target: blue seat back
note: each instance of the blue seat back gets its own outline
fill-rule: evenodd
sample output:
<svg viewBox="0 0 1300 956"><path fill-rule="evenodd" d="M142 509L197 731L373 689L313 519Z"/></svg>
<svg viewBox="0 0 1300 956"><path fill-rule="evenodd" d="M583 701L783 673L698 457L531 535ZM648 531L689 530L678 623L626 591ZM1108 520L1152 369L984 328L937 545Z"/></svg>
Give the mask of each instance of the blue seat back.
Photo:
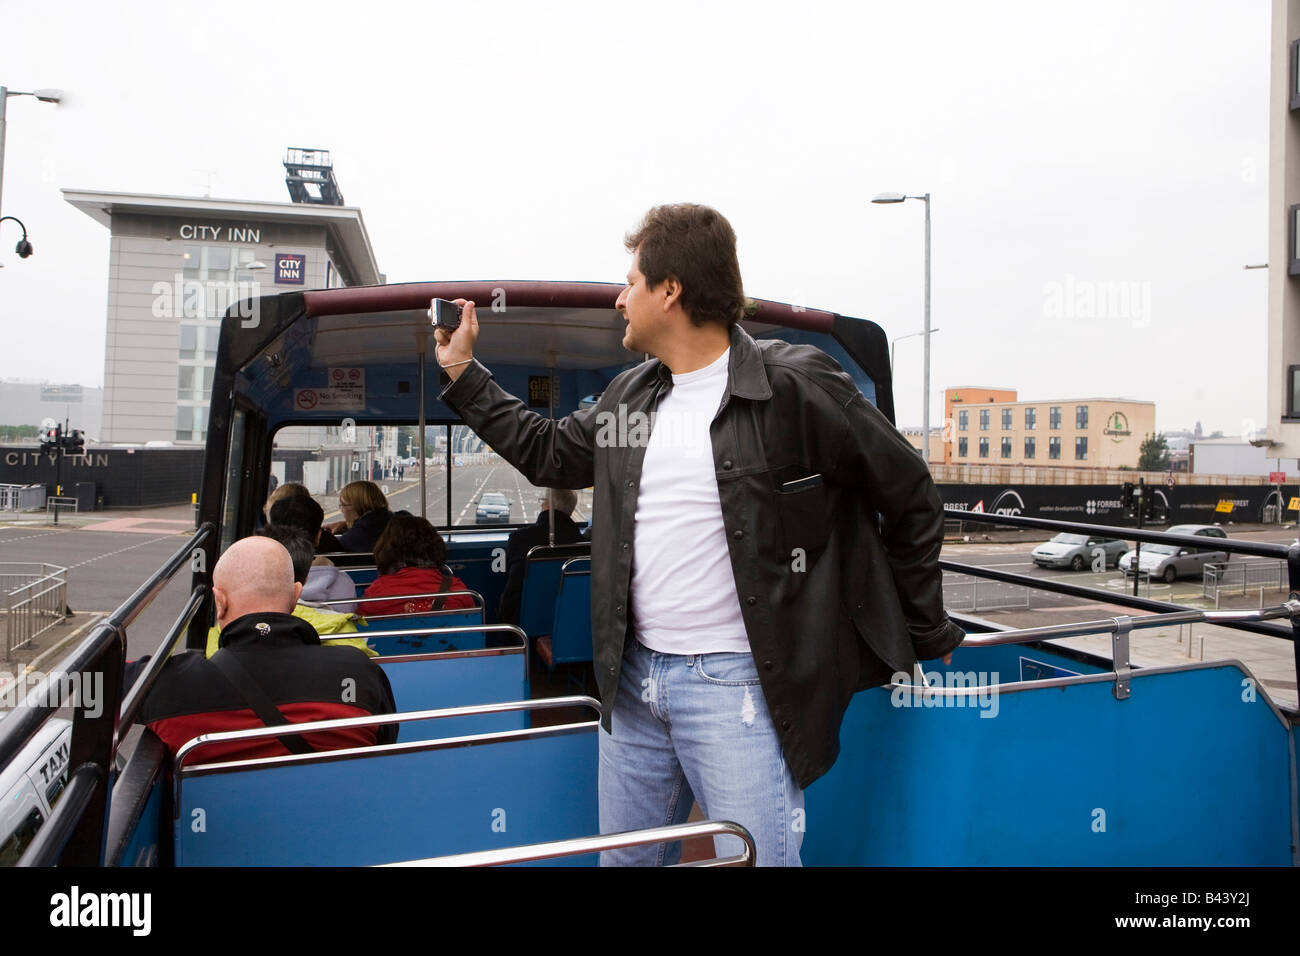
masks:
<svg viewBox="0 0 1300 956"><path fill-rule="evenodd" d="M380 617L369 617L358 623L358 630L370 637L378 632L427 628L459 627L483 624L483 610L478 608L436 612L396 615ZM399 643L406 645L408 649L399 653L413 653L410 647L419 646L412 643L419 638L411 638Z"/></svg>
<svg viewBox="0 0 1300 956"><path fill-rule="evenodd" d="M552 638L552 659L554 663L569 663L591 661L593 656L591 614L590 558L570 559L563 565L551 634Z"/></svg>
<svg viewBox="0 0 1300 956"><path fill-rule="evenodd" d="M398 712L406 712L524 700L529 699L529 683L525 654L522 646L380 658L376 660L389 678ZM433 733L442 736L524 728L528 712L517 710L498 714L404 723L399 727L399 741L423 739L416 735Z"/></svg>
<svg viewBox="0 0 1300 956"><path fill-rule="evenodd" d="M362 866L592 835L599 831L596 802L597 722L577 726L541 728L522 735L501 735L479 742L425 740L373 752L365 748L322 755L220 764L221 770L187 766L177 773L174 830L175 864L181 866ZM593 865L593 856L554 861L568 865Z"/></svg>
<svg viewBox="0 0 1300 956"><path fill-rule="evenodd" d="M879 688L862 691L853 698L841 729L839 759L805 794L807 828L801 856L806 865L869 866L967 866L1118 865L1189 866L1288 865L1291 861L1290 739L1284 722L1261 694L1246 701L1243 672L1235 665L1215 664L1162 673L1132 672L1130 697L1116 699L1112 673L1061 678L1067 683L1046 685L1032 672L1026 689L995 693L991 686L971 706L928 706L915 693ZM1011 668L1010 656L1032 658L1032 666L1079 672L1081 663L1068 655L1009 647L960 649L951 668L929 662L925 671L943 673L946 685Z"/></svg>
<svg viewBox="0 0 1300 956"><path fill-rule="evenodd" d="M530 550L527 557L521 595L519 625L531 638L551 633L555 617L555 609L562 569L566 561L575 557L590 556L590 543L539 547Z"/></svg>
<svg viewBox="0 0 1300 956"><path fill-rule="evenodd" d="M478 592L482 596L486 608L490 609L488 620L495 621L494 613L499 604L507 576L504 561L504 551L508 538L508 532L498 531L463 536L453 533L448 542L448 553L447 562L453 573L463 581L466 587Z"/></svg>

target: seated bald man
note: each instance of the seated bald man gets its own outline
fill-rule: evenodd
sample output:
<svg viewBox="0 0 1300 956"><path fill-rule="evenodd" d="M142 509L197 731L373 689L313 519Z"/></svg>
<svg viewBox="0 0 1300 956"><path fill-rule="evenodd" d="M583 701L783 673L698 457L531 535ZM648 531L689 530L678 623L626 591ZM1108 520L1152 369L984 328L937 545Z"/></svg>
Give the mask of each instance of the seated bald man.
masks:
<svg viewBox="0 0 1300 956"><path fill-rule="evenodd" d="M268 537L250 537L233 544L218 561L213 574L213 595L220 634L218 651L209 659L201 652L182 653L169 659L143 707L140 719L164 741L174 756L185 742L205 733L395 712L395 702L386 674L361 651L349 646L323 646L312 624L291 614L303 586L295 581L291 557L282 544ZM301 734L288 734L204 747L197 762L260 757L396 742L396 725Z"/></svg>

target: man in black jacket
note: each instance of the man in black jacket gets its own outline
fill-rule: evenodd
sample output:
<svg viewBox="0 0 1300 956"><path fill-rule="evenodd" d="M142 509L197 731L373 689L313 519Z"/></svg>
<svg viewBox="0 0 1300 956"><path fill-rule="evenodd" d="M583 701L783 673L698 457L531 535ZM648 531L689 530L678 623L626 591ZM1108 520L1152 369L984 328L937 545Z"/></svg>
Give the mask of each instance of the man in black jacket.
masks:
<svg viewBox="0 0 1300 956"><path fill-rule="evenodd" d="M452 380L442 397L491 446L535 484L579 488L593 485L592 621L595 671L605 705L600 747L600 808L603 833L685 820L694 796L707 817L739 821L756 839L759 865L798 865L804 788L826 771L837 757L839 726L853 694L923 660L948 655L965 635L944 614L939 560L943 509L925 463L829 357L815 348L770 340L757 343L739 326L745 304L732 227L715 210L682 204L653 209L625 243L635 258L616 307L626 320L625 348L657 357L616 376L593 406L551 423L499 388L471 355L478 328L473 302L466 302L458 331L437 330L438 360ZM665 863L676 854L663 847L604 854L605 863Z"/></svg>
<svg viewBox="0 0 1300 956"><path fill-rule="evenodd" d="M324 647L311 624L290 614L303 587L295 582L292 560L283 545L269 537L252 537L234 543L221 557L213 572L213 595L220 634L219 650L209 659L201 652L182 653L168 660L143 706L140 717L166 744L174 756L190 740L203 734L267 726L391 713L397 710L387 675L363 653L354 647ZM192 762L239 759L343 748L395 742L397 727L393 724L374 727L347 728L302 735L285 734L204 746Z"/></svg>

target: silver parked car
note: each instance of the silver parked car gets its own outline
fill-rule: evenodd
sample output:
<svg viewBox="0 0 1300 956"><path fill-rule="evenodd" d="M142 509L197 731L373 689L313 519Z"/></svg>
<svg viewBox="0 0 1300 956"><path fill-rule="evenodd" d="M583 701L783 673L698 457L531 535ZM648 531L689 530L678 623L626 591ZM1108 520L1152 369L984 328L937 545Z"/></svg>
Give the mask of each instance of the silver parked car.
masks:
<svg viewBox="0 0 1300 956"><path fill-rule="evenodd" d="M1211 547L1197 549L1181 545L1167 544L1142 544L1139 571L1146 574L1151 578L1160 578L1170 583L1182 576L1200 576L1205 565L1211 563L1226 563L1230 559L1227 552L1216 550ZM1169 533L1202 536L1208 538L1227 538L1220 527L1203 525L1178 525L1167 529ZM1135 573L1133 562L1135 551L1130 551L1120 558L1119 566L1126 576Z"/></svg>
<svg viewBox="0 0 1300 956"><path fill-rule="evenodd" d="M1130 548L1125 540L1061 532L1049 541L1040 545L1030 553L1035 564L1041 567L1069 568L1077 571L1092 567L1097 549L1104 551L1104 567L1116 566L1119 559Z"/></svg>

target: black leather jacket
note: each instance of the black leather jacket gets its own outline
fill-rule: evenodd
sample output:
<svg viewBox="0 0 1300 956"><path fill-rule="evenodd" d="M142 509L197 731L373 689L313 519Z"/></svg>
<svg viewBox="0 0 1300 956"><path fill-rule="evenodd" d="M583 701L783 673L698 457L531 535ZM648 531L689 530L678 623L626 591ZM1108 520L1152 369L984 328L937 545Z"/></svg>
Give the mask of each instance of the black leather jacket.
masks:
<svg viewBox="0 0 1300 956"><path fill-rule="evenodd" d="M854 693L951 651L965 636L943 611L941 574L942 504L927 468L917 453L829 356L814 347L769 340L757 342L738 326L732 330L728 388L710 430L721 505L743 617L763 690L788 763L801 788L828 771L838 754L841 718ZM593 406L551 423L497 386L476 360L441 395L471 428L537 486L593 488L592 615L595 671L603 701L614 701L625 642L632 634L628 600L637 491L645 450L644 441L620 441L619 417L651 412L672 384L669 369L654 359L618 375ZM804 477L812 479L788 491L782 487Z"/></svg>

